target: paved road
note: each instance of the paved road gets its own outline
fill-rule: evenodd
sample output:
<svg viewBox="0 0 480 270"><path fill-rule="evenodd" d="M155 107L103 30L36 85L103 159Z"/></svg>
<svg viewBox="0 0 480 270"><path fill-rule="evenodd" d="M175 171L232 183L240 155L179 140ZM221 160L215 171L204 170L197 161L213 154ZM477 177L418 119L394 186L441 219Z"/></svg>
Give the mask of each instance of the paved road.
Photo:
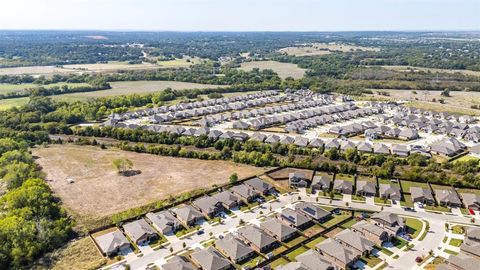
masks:
<svg viewBox="0 0 480 270"><path fill-rule="evenodd" d="M202 227L205 233L201 235L194 234L184 239L179 239L175 237L171 238L170 245L164 248L144 254L142 257L130 256L126 261L131 267L131 269L144 269L153 263L159 266L165 262L164 258L170 255L170 247L172 247L174 252L182 251L184 242L186 247L199 247L201 242L210 239L210 233L214 236L222 235L226 232L235 232L241 219L248 223L258 223L258 218L262 216L261 211L265 215L270 213L270 209L275 212L280 212L283 207L291 207L294 202L298 201L298 196L303 201L312 202L331 206L346 207L346 202L342 200L334 200L330 202L330 199L322 198L318 198L317 202L317 197L303 193L296 193L280 195L277 201L266 202L260 208L256 208L249 212L244 212L237 210L232 212L237 216L224 219L224 223L213 226L205 223ZM460 223L470 223L470 219L466 217L460 217L456 215L438 214L427 212L408 212L399 207L384 207L384 211L402 215L420 218L428 221L430 225L430 231L422 242L414 241L415 247L412 251L399 253L400 257L389 266L389 269L411 269L404 266L415 266L415 257L428 254L428 250L435 250L441 243L445 234L444 224L447 222ZM356 210L381 211L382 207L375 205L353 202L348 202L349 208ZM477 226L480 221L476 221Z"/></svg>

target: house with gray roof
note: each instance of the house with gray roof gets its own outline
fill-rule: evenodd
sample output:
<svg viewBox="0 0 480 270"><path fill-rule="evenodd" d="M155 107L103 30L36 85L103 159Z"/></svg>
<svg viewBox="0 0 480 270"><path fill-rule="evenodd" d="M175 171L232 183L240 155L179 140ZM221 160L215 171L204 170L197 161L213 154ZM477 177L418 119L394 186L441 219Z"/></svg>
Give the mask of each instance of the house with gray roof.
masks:
<svg viewBox="0 0 480 270"><path fill-rule="evenodd" d="M381 246L383 242L390 242L395 234L393 234L389 231L388 231L384 228L368 222L364 220L361 221L356 223L352 225L351 229L355 232L359 233L364 237L373 242L377 245Z"/></svg>
<svg viewBox="0 0 480 270"><path fill-rule="evenodd" d="M309 227L313 224L312 219L308 216L300 212L289 208L285 208L281 213L279 216L279 220L280 219L287 225L297 229L304 229Z"/></svg>
<svg viewBox="0 0 480 270"><path fill-rule="evenodd" d="M264 142L267 143L272 144L281 142L280 141L280 137L277 135L272 134L270 135L266 138Z"/></svg>
<svg viewBox="0 0 480 270"><path fill-rule="evenodd" d="M126 237L122 233L120 230L116 229L116 230L107 233L93 238L97 245L104 255L109 256L109 257L117 254L121 252L124 252L130 249L130 243Z"/></svg>
<svg viewBox="0 0 480 270"><path fill-rule="evenodd" d="M446 259L444 263L437 266L435 270L476 270L478 269L478 265L480 262L480 260L467 254L463 253L460 253L456 255L451 255Z"/></svg>
<svg viewBox="0 0 480 270"><path fill-rule="evenodd" d="M307 146L309 141L308 142L308 138L299 136L297 136L296 138L295 136L294 144L297 146L301 147L305 147Z"/></svg>
<svg viewBox="0 0 480 270"><path fill-rule="evenodd" d="M353 184L351 181L340 179L335 179L333 187L333 190L338 193L347 194L353 194Z"/></svg>
<svg viewBox="0 0 480 270"><path fill-rule="evenodd" d="M192 204L195 207L202 213L207 216L211 218L215 216L224 210L222 203L213 197L207 196L203 196L193 201Z"/></svg>
<svg viewBox="0 0 480 270"><path fill-rule="evenodd" d="M257 251L262 253L267 252L276 247L278 244L277 240L269 235L259 228L254 225L246 225L246 226L239 228L237 232L240 239L246 243L252 248Z"/></svg>
<svg viewBox="0 0 480 270"><path fill-rule="evenodd" d="M268 234L272 236L279 241L285 241L297 235L297 231L293 228L286 225L278 219L274 218L270 218L260 224L261 229L268 233Z"/></svg>
<svg viewBox="0 0 480 270"><path fill-rule="evenodd" d="M431 152L440 155L449 156L449 157L457 155L461 153L466 149L465 145L454 138L446 138L448 139L444 139L436 141L431 144L430 145Z"/></svg>
<svg viewBox="0 0 480 270"><path fill-rule="evenodd" d="M330 190L331 182L332 182L330 177L325 175L317 175L313 177L312 184L311 183L312 192L315 192L316 190L328 192Z"/></svg>
<svg viewBox="0 0 480 270"><path fill-rule="evenodd" d="M391 153L400 157L406 157L408 156L410 152L408 148L408 146L401 144L392 144L391 147Z"/></svg>
<svg viewBox="0 0 480 270"><path fill-rule="evenodd" d="M420 137L417 130L408 128L402 130L401 131L398 135L398 138L406 140L414 140L419 138Z"/></svg>
<svg viewBox="0 0 480 270"><path fill-rule="evenodd" d="M213 199L214 198L222 204L224 208L229 209L231 209L237 207L241 204L241 199L228 190L224 190L224 191L212 195Z"/></svg>
<svg viewBox="0 0 480 270"><path fill-rule="evenodd" d="M309 250L299 255L295 258L296 260L304 265L309 269L314 270L337 270L338 268L319 253L314 250Z"/></svg>
<svg viewBox="0 0 480 270"><path fill-rule="evenodd" d="M137 220L124 224L122 227L125 232L129 237L132 241L139 245L143 245L149 242L150 241L158 238L158 236L154 229L147 223L145 219L141 219Z"/></svg>
<svg viewBox="0 0 480 270"><path fill-rule="evenodd" d="M154 228L163 234L171 234L182 228L181 222L173 216L173 214L167 210L165 210L160 212L154 213L151 212L146 214L146 217L150 222Z"/></svg>
<svg viewBox="0 0 480 270"><path fill-rule="evenodd" d="M308 187L310 184L310 179L306 177L306 176L304 173L300 172L293 172L289 173L289 186L298 188L301 187Z"/></svg>
<svg viewBox="0 0 480 270"><path fill-rule="evenodd" d="M175 255L164 264L161 267L162 270L197 270L197 266L196 268L191 262L187 261L184 257L176 255Z"/></svg>
<svg viewBox="0 0 480 270"><path fill-rule="evenodd" d="M406 230L406 226L405 219L396 214L384 211L383 211L373 215L370 220L372 223L389 231L393 234L398 234L405 231Z"/></svg>
<svg viewBox="0 0 480 270"><path fill-rule="evenodd" d="M436 199L439 204L443 206L454 207L462 207L462 204L455 190L453 188L448 190L444 189L440 190L441 189L435 189L434 191Z"/></svg>
<svg viewBox="0 0 480 270"><path fill-rule="evenodd" d="M332 139L334 140L331 140L324 145L325 149L330 149L334 148L339 149L340 147L340 140L336 139Z"/></svg>
<svg viewBox="0 0 480 270"><path fill-rule="evenodd" d="M382 154L386 155L390 154L390 150L388 146L384 144L380 143L375 143L373 147L373 152L376 154Z"/></svg>
<svg viewBox="0 0 480 270"><path fill-rule="evenodd" d="M410 191L412 200L414 203L416 202L425 203L423 204L433 205L435 202L433 195L430 189L426 188L416 187L410 187Z"/></svg>
<svg viewBox="0 0 480 270"><path fill-rule="evenodd" d="M389 199L395 201L400 201L401 199L401 191L399 186L388 184L380 184L379 187L379 192L380 198L385 199Z"/></svg>
<svg viewBox="0 0 480 270"><path fill-rule="evenodd" d="M323 147L324 144L323 140L322 140L318 138L312 138L314 139L310 139L308 146L311 147Z"/></svg>
<svg viewBox="0 0 480 270"><path fill-rule="evenodd" d="M232 234L228 234L222 239L217 240L214 244L215 248L216 248L224 255L233 262L237 263L242 262L252 257L255 253L252 248L251 248L238 239L233 236Z"/></svg>
<svg viewBox="0 0 480 270"><path fill-rule="evenodd" d="M262 142L264 142L267 136L261 133L256 132L254 133L250 136L250 140Z"/></svg>
<svg viewBox="0 0 480 270"><path fill-rule="evenodd" d="M371 153L373 149L372 144L368 142L360 142L357 147L358 151L359 151L367 153Z"/></svg>
<svg viewBox="0 0 480 270"><path fill-rule="evenodd" d="M252 202L256 199L260 197L260 193L255 190L251 187L245 184L241 184L231 187L230 190L231 192L242 199L247 203Z"/></svg>
<svg viewBox="0 0 480 270"><path fill-rule="evenodd" d="M370 197L375 196L376 192L376 186L373 182L361 180L359 181L357 181L356 191L357 195Z"/></svg>
<svg viewBox="0 0 480 270"><path fill-rule="evenodd" d="M199 267L204 270L222 270L233 269L233 265L214 248L209 246L208 248L196 250L190 256L193 263Z"/></svg>
<svg viewBox="0 0 480 270"><path fill-rule="evenodd" d="M273 194L271 193L275 192L275 188L261 179L257 177L255 177L244 182L244 184L248 185L249 186L258 192L264 195Z"/></svg>
<svg viewBox="0 0 480 270"><path fill-rule="evenodd" d="M371 252L375 245L375 243L368 239L364 237L359 233L349 229L345 229L337 234L335 238L339 243L351 250L355 253L364 256L368 255Z"/></svg>
<svg viewBox="0 0 480 270"><path fill-rule="evenodd" d="M480 210L480 196L479 194L471 193L460 193L460 195L462 198L463 202L468 209L471 209L476 211Z"/></svg>
<svg viewBox="0 0 480 270"><path fill-rule="evenodd" d="M347 248L332 238L328 238L315 246L315 249L327 260L331 262L335 265L342 269L348 269L354 265L357 260L361 258L361 254L355 253L351 250Z"/></svg>
<svg viewBox="0 0 480 270"><path fill-rule="evenodd" d="M204 217L201 212L200 212L193 207L189 205L185 205L187 206L183 206L173 209L172 211L175 215L177 219L181 221L184 225L188 226L192 226L201 221L204 220Z"/></svg>
<svg viewBox="0 0 480 270"><path fill-rule="evenodd" d="M296 204L295 203L294 207L296 211L319 222L323 222L331 217L332 213L315 204L307 202L300 202Z"/></svg>
<svg viewBox="0 0 480 270"><path fill-rule="evenodd" d="M300 262L289 262L290 263L286 263L288 264L276 268L276 270L311 270L311 269L307 267Z"/></svg>

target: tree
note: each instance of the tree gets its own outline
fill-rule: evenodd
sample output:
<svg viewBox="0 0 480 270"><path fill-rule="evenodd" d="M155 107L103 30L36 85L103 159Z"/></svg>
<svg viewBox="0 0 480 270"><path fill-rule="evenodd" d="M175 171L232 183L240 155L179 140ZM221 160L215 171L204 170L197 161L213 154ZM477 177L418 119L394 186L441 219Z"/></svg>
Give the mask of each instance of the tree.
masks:
<svg viewBox="0 0 480 270"><path fill-rule="evenodd" d="M230 183L233 184L237 182L238 181L238 177L237 173L233 173L233 175L232 173L229 179Z"/></svg>
<svg viewBox="0 0 480 270"><path fill-rule="evenodd" d="M119 174L123 174L132 169L133 167L133 162L130 160L126 158L117 158L112 161L112 162L114 166L117 170Z"/></svg>

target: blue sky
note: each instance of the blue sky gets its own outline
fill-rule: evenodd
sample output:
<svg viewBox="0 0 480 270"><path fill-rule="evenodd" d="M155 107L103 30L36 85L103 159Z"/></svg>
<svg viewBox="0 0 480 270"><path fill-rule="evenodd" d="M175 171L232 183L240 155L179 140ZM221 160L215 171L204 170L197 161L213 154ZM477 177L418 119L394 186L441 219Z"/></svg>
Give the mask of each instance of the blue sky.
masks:
<svg viewBox="0 0 480 270"><path fill-rule="evenodd" d="M1 0L0 5L0 29L46 29L119 30L164 30L187 31L337 31L360 30L480 30L480 0L235 0L67 0Z"/></svg>

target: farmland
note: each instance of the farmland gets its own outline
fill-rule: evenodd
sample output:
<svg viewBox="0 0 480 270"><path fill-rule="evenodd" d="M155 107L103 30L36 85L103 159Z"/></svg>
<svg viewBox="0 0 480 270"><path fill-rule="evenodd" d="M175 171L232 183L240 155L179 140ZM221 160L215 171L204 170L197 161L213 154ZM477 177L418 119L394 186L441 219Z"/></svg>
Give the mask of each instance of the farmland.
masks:
<svg viewBox="0 0 480 270"><path fill-rule="evenodd" d="M328 43L315 43L311 44L303 44L296 46L288 47L280 49L279 52L289 55L300 56L307 56L324 55L329 54L333 52L348 52L357 50L366 51L379 51L379 48L358 46L344 44Z"/></svg>
<svg viewBox="0 0 480 270"><path fill-rule="evenodd" d="M261 69L270 69L277 73L280 78L284 79L288 77L293 77L291 78L298 79L304 76L306 70L298 67L296 64L287 63L283 63L275 61L254 61L242 63L240 69L245 71L249 71L255 68Z"/></svg>
<svg viewBox="0 0 480 270"><path fill-rule="evenodd" d="M42 87L47 89L53 87L59 87L66 86L74 88L74 87L78 87L89 86L89 84L85 83L56 83L44 85L41 85L29 83L24 83L26 84L0 84L0 94L4 94L12 92L19 92L23 91L27 89L38 88Z"/></svg>
<svg viewBox="0 0 480 270"><path fill-rule="evenodd" d="M62 200L65 207L80 216L99 217L109 215L130 208L139 206L190 190L203 187L210 187L214 184L221 184L227 182L230 175L235 172L242 178L259 172L263 169L221 161L209 161L167 157L119 151L114 149L104 150L93 147L85 147L70 145L53 145L47 148L33 148L33 155L39 157L38 162L47 176L47 181L54 191ZM119 157L124 157L129 159L133 162L135 170L141 170L140 174L129 177L119 176L112 166L112 160ZM69 184L65 179L72 178L76 182Z"/></svg>

